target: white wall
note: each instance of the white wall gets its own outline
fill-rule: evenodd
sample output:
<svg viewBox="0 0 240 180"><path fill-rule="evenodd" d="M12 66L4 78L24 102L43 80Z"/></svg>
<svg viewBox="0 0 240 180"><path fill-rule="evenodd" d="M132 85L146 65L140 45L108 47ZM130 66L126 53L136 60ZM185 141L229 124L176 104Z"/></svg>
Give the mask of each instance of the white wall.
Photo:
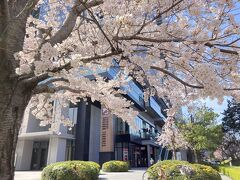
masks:
<svg viewBox="0 0 240 180"><path fill-rule="evenodd" d="M16 162L15 166L16 170L30 170L31 162L33 147L33 141L29 140L18 140L16 152Z"/></svg>
<svg viewBox="0 0 240 180"><path fill-rule="evenodd" d="M47 164L51 164L52 163L61 161L65 161L66 144L66 139L61 138L57 137L51 137L49 143L48 153Z"/></svg>

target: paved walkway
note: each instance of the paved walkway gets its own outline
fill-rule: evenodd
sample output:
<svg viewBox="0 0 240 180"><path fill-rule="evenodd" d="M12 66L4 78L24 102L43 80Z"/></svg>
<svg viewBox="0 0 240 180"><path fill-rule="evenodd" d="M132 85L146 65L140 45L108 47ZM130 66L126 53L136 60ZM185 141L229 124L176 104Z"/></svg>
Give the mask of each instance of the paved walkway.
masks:
<svg viewBox="0 0 240 180"><path fill-rule="evenodd" d="M233 180L231 178L222 174L221 175L222 180Z"/></svg>
<svg viewBox="0 0 240 180"><path fill-rule="evenodd" d="M142 180L143 175L146 170L146 168L135 168L137 169L132 169L127 172L115 173L104 173L106 172L100 173L99 180Z"/></svg>
<svg viewBox="0 0 240 180"><path fill-rule="evenodd" d="M17 171L15 172L15 176L14 180L40 180L41 178L41 171Z"/></svg>
<svg viewBox="0 0 240 180"><path fill-rule="evenodd" d="M138 168L137 169L133 169L128 172L114 173L104 173L106 172L100 173L99 180L142 180L142 177L146 169L140 168L142 169ZM15 174L15 180L40 180L41 178L41 171L16 171ZM222 180L231 180L229 177L222 175Z"/></svg>

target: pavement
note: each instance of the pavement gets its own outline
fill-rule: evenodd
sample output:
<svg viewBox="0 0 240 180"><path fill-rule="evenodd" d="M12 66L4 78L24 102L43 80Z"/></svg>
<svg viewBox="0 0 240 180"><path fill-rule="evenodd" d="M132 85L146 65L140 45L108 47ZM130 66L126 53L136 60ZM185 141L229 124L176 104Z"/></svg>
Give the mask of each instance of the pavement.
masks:
<svg viewBox="0 0 240 180"><path fill-rule="evenodd" d="M137 169L132 169L127 172L111 173L109 173L101 172L99 176L99 180L142 180L147 180L146 175L145 177L144 172L147 170L144 168L135 168ZM15 180L41 180L41 171L16 171L15 174ZM232 179L228 177L221 174L222 180L230 180ZM143 175L144 175L144 179L143 179Z"/></svg>
<svg viewBox="0 0 240 180"><path fill-rule="evenodd" d="M15 171L15 175L14 180L41 180L41 171Z"/></svg>
<svg viewBox="0 0 240 180"><path fill-rule="evenodd" d="M104 172L100 173L99 180L143 180L143 177L143 176L146 170L146 168L135 168L137 169L132 169L127 172L123 172L115 173L114 172L110 173L106 173ZM145 177L144 180L147 180L146 176L144 176Z"/></svg>
<svg viewBox="0 0 240 180"><path fill-rule="evenodd" d="M223 180L233 180L231 178L222 174L220 174L222 179Z"/></svg>

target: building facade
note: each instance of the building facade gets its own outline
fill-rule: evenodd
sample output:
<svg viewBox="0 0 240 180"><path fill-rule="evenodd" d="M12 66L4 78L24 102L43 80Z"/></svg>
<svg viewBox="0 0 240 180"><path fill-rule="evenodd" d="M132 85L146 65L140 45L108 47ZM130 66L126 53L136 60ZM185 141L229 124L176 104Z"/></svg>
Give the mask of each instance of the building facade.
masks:
<svg viewBox="0 0 240 180"><path fill-rule="evenodd" d="M58 111L53 117L56 123L61 115L68 115L75 125L71 130L59 123L56 126L57 132L49 131L49 126L43 127L39 126L39 121L31 113L31 109L27 107L19 135L19 139L17 144L15 164L16 170L37 170L41 169L47 165L58 161L75 160L95 161L100 164L110 160L121 160L128 161L132 167L146 167L150 166L150 158L155 161L167 159L171 159L172 155L167 149L162 147L156 143L156 136L159 134L166 118L166 110L167 106L163 99L156 97L150 97L146 103L143 99L143 91L140 85L134 81L130 81L128 87L122 87L130 89L125 96L127 99L131 100L134 104L133 108L139 111L139 115L135 119L136 128L131 127L125 122L112 114L98 102L93 103L89 101L83 101L73 106L62 108L57 100L54 103L54 112ZM106 72L101 74L111 79L118 73L118 68L111 68Z"/></svg>

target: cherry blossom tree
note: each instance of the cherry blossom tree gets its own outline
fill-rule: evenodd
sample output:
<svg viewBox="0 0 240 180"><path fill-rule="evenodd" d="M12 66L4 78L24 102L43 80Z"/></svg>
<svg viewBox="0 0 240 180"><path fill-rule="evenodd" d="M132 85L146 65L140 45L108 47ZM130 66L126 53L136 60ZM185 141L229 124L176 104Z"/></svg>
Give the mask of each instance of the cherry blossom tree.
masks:
<svg viewBox="0 0 240 180"><path fill-rule="evenodd" d="M233 96L239 100L239 39L238 4L237 0L221 0L217 1L193 0L130 0L0 0L0 122L0 177L4 180L13 179L14 169L14 157L18 133L26 106L31 102L41 113L35 113L37 117L42 120L41 124L53 123L51 116L52 102L57 98L63 106L71 102L76 103L80 99L89 98L93 101L98 100L114 113L130 123L137 112L131 108L132 104L120 95L127 92L119 89L129 81L126 77L131 77L143 86L146 99L153 94L168 98L171 102L172 106L169 112L173 112L183 105L187 105L189 101L208 97L212 98L216 97L221 101L224 96ZM121 69L121 71L114 80L107 80L97 75L99 70L108 69L112 64L113 57ZM84 76L89 71L97 76L92 82ZM70 125L69 120L62 118L63 123Z"/></svg>
<svg viewBox="0 0 240 180"><path fill-rule="evenodd" d="M181 148L183 149L188 147L188 143L187 142L184 138L182 134L178 128L175 123L175 120L173 116L169 116L167 119L166 123L164 125L161 133L157 140L157 142L164 148L165 146L168 150L172 150L173 154L173 159L175 160L177 159L176 152L178 150Z"/></svg>

